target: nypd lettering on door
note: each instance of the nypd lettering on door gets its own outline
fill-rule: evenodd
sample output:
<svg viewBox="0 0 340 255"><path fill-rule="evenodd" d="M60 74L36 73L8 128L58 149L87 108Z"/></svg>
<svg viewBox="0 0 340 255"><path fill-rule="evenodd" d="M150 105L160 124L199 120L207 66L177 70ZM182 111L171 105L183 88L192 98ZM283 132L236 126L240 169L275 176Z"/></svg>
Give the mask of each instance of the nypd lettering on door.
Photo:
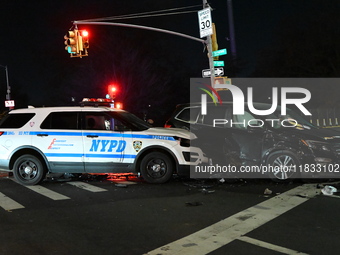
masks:
<svg viewBox="0 0 340 255"><path fill-rule="evenodd" d="M126 146L126 141L122 140L92 140L92 144L90 150L88 151L95 152L122 152L125 150Z"/></svg>

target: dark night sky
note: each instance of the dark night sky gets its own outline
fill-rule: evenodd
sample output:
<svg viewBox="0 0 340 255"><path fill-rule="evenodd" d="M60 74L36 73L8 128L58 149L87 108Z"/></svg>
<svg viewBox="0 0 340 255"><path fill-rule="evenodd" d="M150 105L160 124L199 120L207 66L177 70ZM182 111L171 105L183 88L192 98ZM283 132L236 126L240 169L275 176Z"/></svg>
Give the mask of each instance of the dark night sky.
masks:
<svg viewBox="0 0 340 255"><path fill-rule="evenodd" d="M208 59L203 51L203 45L197 42L175 36L133 29L108 26L78 25L81 29L86 28L90 34L90 42L89 57L71 59L64 49L64 34L72 25L71 21L136 13L202 4L202 0L147 0L143 1L129 0L120 1L110 0L57 1L53 0L5 0L1 2L0 15L0 30L2 34L0 45L0 65L8 65L9 81L12 88L12 96L18 106L35 105L52 105L65 104L73 96L78 99L88 96L102 97L106 94L105 87L113 80L121 75L129 76L129 79L143 81L143 68L137 73L138 63L128 64L123 62L137 52L146 52L144 56L150 57L151 69L153 73L164 78L157 81L162 83L167 79L173 79L173 83L184 82L179 86L175 86L170 83L165 95L159 95L166 98L171 93L173 98L171 107L182 102L190 77L200 77L202 69L209 68ZM246 77L250 75L255 68L257 57L261 49L274 42L275 35L280 34L279 27L280 22L290 16L298 15L305 12L319 12L334 0L233 0L236 41L238 58L244 63L235 75ZM199 37L197 12L191 14L117 21L118 22L146 25L175 31ZM212 16L217 28L219 48L226 48L230 51L227 10L227 0L209 0L210 5L214 8ZM133 96L134 90L125 88L121 83L122 100L133 99L136 103L144 94ZM4 69L0 67L0 103L5 100L6 82ZM132 45L132 48L125 49L124 45ZM224 68L228 76L228 67ZM162 102L170 107L164 99ZM194 10L201 10L199 6ZM145 82L137 86L144 86ZM146 76L145 80L152 78ZM164 69L168 69L166 75ZM151 89L145 85L145 89ZM142 104L148 104L147 100Z"/></svg>

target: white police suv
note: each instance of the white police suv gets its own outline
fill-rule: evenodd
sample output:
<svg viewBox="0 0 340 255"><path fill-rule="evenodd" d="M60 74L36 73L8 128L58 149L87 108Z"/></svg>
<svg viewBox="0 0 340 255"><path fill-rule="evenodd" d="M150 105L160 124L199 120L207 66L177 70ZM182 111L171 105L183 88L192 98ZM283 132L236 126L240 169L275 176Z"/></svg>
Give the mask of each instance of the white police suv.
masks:
<svg viewBox="0 0 340 255"><path fill-rule="evenodd" d="M190 140L195 139L194 135L188 131L180 129L153 128L143 121L127 111L103 107L74 106L70 107L55 107L18 109L10 111L0 122L0 169L11 171L18 182L27 185L34 185L42 181L47 173L140 173L145 180L150 183L163 183L169 180L173 174L184 175L189 175L190 165L196 165L207 161L200 149L190 146Z"/></svg>

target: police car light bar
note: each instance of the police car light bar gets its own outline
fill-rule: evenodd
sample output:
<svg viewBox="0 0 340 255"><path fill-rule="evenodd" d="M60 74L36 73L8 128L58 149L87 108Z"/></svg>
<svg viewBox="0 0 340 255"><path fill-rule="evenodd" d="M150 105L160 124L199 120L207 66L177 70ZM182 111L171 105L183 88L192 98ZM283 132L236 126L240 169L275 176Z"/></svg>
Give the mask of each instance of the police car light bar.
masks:
<svg viewBox="0 0 340 255"><path fill-rule="evenodd" d="M110 99L100 98L83 98L82 102L103 102L110 103L114 103L114 101Z"/></svg>
<svg viewBox="0 0 340 255"><path fill-rule="evenodd" d="M101 98L83 98L83 99L80 103L81 106L96 106L94 107L103 106L113 108L122 109L122 104L117 102L116 104L115 101L111 99Z"/></svg>

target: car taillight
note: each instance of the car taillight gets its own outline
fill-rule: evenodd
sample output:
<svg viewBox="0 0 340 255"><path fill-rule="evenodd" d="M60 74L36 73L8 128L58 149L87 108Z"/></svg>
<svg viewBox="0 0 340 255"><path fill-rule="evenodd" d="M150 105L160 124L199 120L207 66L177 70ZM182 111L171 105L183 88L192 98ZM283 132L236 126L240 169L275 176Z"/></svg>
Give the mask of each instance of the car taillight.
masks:
<svg viewBox="0 0 340 255"><path fill-rule="evenodd" d="M171 124L165 124L164 127L167 128L171 128L172 127Z"/></svg>
<svg viewBox="0 0 340 255"><path fill-rule="evenodd" d="M0 131L0 137L3 133L4 135L4 131Z"/></svg>

